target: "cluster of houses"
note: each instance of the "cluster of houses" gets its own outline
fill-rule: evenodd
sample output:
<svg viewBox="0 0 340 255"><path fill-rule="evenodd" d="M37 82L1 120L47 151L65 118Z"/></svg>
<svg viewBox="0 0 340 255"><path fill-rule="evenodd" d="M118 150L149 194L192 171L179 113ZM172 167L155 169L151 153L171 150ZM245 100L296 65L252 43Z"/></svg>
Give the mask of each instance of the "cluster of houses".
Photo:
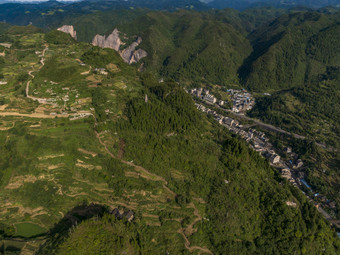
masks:
<svg viewBox="0 0 340 255"><path fill-rule="evenodd" d="M232 132L239 135L249 143L251 148L260 153L261 155L269 160L271 165L280 170L282 177L286 179L293 185L299 188L305 187L313 193L314 197L318 197L318 201L323 205L328 207L331 209L335 209L336 205L334 201L329 201L326 197L312 191L311 187L307 183L304 178L304 172L302 171L303 165L303 161L299 158L297 154L293 152L291 147L286 147L283 151L288 158L288 160L283 160L277 152L275 152L274 147L270 142L263 132L256 130L252 128L244 128L242 124L241 126L238 121L233 119L229 117L224 116L209 108L201 104L195 103L197 109L208 114L213 116L216 121L227 128ZM317 207L321 204L316 203Z"/></svg>
<svg viewBox="0 0 340 255"><path fill-rule="evenodd" d="M43 98L35 97L30 97L32 100L37 101L42 104L50 104L54 107L52 108L57 108L58 106L58 101L62 101L64 104L65 107L66 103L66 102L70 101L70 94L74 95L76 97L74 98L79 98L80 94L77 89L71 89L68 87L63 87L62 89L65 94L62 94L54 92L52 88L50 88L46 89L46 93L47 93L52 97L50 98ZM39 93L36 88L33 91L33 95L38 95ZM59 84L52 81L48 82L53 85L57 84ZM47 81L48 80L43 81L46 83Z"/></svg>
<svg viewBox="0 0 340 255"><path fill-rule="evenodd" d="M94 71L95 73L103 75L108 75L108 73L105 68L95 68Z"/></svg>
<svg viewBox="0 0 340 255"><path fill-rule="evenodd" d="M84 110L84 112L80 112L76 114L75 114L71 117L68 119L72 120L76 120L84 118L86 118L93 115L93 114L89 112L85 112Z"/></svg>
<svg viewBox="0 0 340 255"><path fill-rule="evenodd" d="M190 94L195 96L203 100L207 103L209 104L213 104L217 103L222 106L223 106L225 102L222 100L218 100L214 95L210 94L210 93L209 89L197 88L199 89L195 88L190 90L189 91Z"/></svg>
<svg viewBox="0 0 340 255"><path fill-rule="evenodd" d="M283 176L289 180L293 185L297 186L295 179L291 177L290 168L297 169L301 168L303 165L302 159L291 159L288 161L289 165L283 161L276 151L274 150L274 146L270 143L268 139L263 132L256 130L252 128L247 129L240 125L238 121L226 116L219 114L215 111L208 108L201 104L196 104L197 109L208 114L213 116L216 121L227 128L232 132L239 135L249 143L251 148L258 152L263 156L268 159L273 166L281 169L285 169ZM291 147L287 149L290 151L291 155L296 156L296 154L291 151Z"/></svg>
<svg viewBox="0 0 340 255"><path fill-rule="evenodd" d="M233 105L231 110L234 112L239 113L244 112L251 109L255 104L255 100L251 94L245 90L244 89L240 90L228 89L227 92L229 95L232 101ZM188 91L190 94L199 98L209 104L216 104L216 103L221 106L225 105L226 102L222 100L218 100L214 95L210 94L210 93L209 89L197 88L195 88Z"/></svg>
<svg viewBox="0 0 340 255"><path fill-rule="evenodd" d="M46 93L47 93L52 97L50 98L29 97L33 100L37 101L42 104L46 104L51 105L52 109L60 108L60 103L63 103L64 109L65 110L66 105L70 100L70 96L76 98L74 103L72 103L70 108L71 112L76 112L78 113L70 114L64 111L60 114L65 115L70 115L70 120L76 120L89 117L93 115L91 112L83 110L84 111L78 111L81 106L83 99L79 98L80 94L77 89L71 89L68 87L64 87L62 88L63 94L59 93L58 95L54 92L52 88L50 88L46 89ZM50 112L50 116L54 116L58 115L57 112ZM35 88L32 93L35 95L39 94ZM56 83L51 81L49 82L53 85L58 84ZM45 83L47 82L45 79Z"/></svg>
<svg viewBox="0 0 340 255"><path fill-rule="evenodd" d="M250 93L243 89L241 90L228 89L227 91L233 103L232 111L237 113L242 112L244 112L251 109L255 104L255 100Z"/></svg>

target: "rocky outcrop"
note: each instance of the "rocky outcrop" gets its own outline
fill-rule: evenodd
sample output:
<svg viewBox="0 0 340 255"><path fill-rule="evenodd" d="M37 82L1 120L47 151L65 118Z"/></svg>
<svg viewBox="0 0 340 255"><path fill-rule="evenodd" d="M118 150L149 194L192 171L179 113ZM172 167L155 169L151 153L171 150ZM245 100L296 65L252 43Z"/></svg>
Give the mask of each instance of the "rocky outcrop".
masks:
<svg viewBox="0 0 340 255"><path fill-rule="evenodd" d="M139 60L147 56L148 55L147 52L142 49L137 49L139 50L135 50L132 55L129 61L129 64L134 63L140 62L139 61Z"/></svg>
<svg viewBox="0 0 340 255"><path fill-rule="evenodd" d="M114 30L108 37L102 36L97 34L93 39L92 43L94 46L98 46L102 48L109 48L113 49L118 52L124 61L129 64L136 63L141 59L147 56L147 52L142 49L137 49L136 51L136 47L139 46L142 41L142 37L138 37L136 41L123 50L120 50L120 46L125 44L120 40L118 29L114 29Z"/></svg>
<svg viewBox="0 0 340 255"><path fill-rule="evenodd" d="M120 54L124 61L130 64L135 63L136 63L142 58L147 56L147 52L142 49L140 49L136 50L136 47L142 42L142 38L140 37L138 37L138 39L120 53Z"/></svg>
<svg viewBox="0 0 340 255"><path fill-rule="evenodd" d="M57 29L59 31L70 34L72 38L73 37L76 41L77 40L76 31L75 31L73 26L71 25L65 25Z"/></svg>
<svg viewBox="0 0 340 255"><path fill-rule="evenodd" d="M123 45L123 43L120 39L119 37L119 33L118 29L114 29L114 30L107 38L104 36L99 35L97 34L93 39L92 43L94 46L98 46L102 48L109 48L119 51L121 45Z"/></svg>

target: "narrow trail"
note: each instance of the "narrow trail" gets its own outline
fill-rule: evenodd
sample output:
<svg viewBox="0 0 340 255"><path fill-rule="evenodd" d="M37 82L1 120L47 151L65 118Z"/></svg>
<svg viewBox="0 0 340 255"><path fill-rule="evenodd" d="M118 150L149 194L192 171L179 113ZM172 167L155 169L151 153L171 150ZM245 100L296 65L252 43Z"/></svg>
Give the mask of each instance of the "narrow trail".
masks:
<svg viewBox="0 0 340 255"><path fill-rule="evenodd" d="M163 188L168 191L171 195L175 197L177 194L168 187L167 188L168 182L162 177L152 173L143 167L130 162L119 158L110 151L107 146L102 140L99 133L95 130L95 134L100 144L104 147L106 152L113 158L116 159L125 164L134 167L139 173L144 174L144 178L156 181L161 181L162 183ZM202 216L200 215L198 210L194 203L191 203L191 204L187 206L194 209L194 214L197 218L185 229L184 228L180 228L177 232L182 235L185 241L185 248L191 252L198 250L205 253L212 254L214 254L208 249L203 247L195 246L190 246L190 242L187 237L185 233L185 232L189 232L189 236L198 230L193 228L193 226L198 222L202 220ZM94 115L95 122L95 126L97 122L95 116ZM151 176L152 178L149 177Z"/></svg>
<svg viewBox="0 0 340 255"><path fill-rule="evenodd" d="M44 98L40 98L34 97L29 95L29 87L31 82L34 78L35 77L32 73L36 71L32 70L28 72L28 75L31 76L32 79L27 82L26 87L26 97L35 101L39 101L40 104L40 101L46 101L46 99ZM42 53L42 58L40 60L41 65L38 69L38 70L42 69L42 68L45 64L45 57L44 59L45 54L46 50L47 52L48 46L49 45L45 44L45 47Z"/></svg>
<svg viewBox="0 0 340 255"><path fill-rule="evenodd" d="M189 204L188 208L193 208L194 210L194 214L197 218L189 225L184 229L183 228L184 232L185 233L189 236L198 231L194 227L194 225L198 222L202 220L202 216L200 215L198 210L194 203L190 203L192 204Z"/></svg>
<svg viewBox="0 0 340 255"><path fill-rule="evenodd" d="M177 232L182 235L185 241L185 245L186 249L187 249L191 252L194 252L196 250L200 250L202 252L210 254L213 254L209 249L197 246L190 246L191 243L190 242L184 233L182 228L177 231Z"/></svg>
<svg viewBox="0 0 340 255"><path fill-rule="evenodd" d="M57 117L60 118L66 118L77 115L77 114L88 113L90 112L85 111L78 111L74 114L70 114L66 113L60 114L49 115L41 113L35 113L37 112L31 113L24 113L14 112L8 111L10 112L4 112L0 111L0 116L6 116L25 117L32 118L49 119L53 119ZM34 101L38 101L41 104L46 104L48 99L46 98L40 98L32 96L29 95L29 88L32 81L35 77L32 73L38 71L45 65L45 54L48 49L48 44L43 45L45 46L44 50L42 52L42 57L40 60L41 66L36 70L32 70L28 72L28 75L32 78L28 81L27 82L25 91L26 93L26 97ZM0 109L3 110L5 109Z"/></svg>

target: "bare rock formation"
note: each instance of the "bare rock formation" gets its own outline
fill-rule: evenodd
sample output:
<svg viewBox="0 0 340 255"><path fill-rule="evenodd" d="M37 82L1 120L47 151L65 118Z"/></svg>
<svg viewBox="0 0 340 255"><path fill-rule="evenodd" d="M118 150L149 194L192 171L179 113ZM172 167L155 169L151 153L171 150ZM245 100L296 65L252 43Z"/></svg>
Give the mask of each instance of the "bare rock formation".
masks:
<svg viewBox="0 0 340 255"><path fill-rule="evenodd" d="M73 26L71 25L65 25L57 29L59 31L70 34L75 40L77 40L76 31L75 31Z"/></svg>
<svg viewBox="0 0 340 255"><path fill-rule="evenodd" d="M120 52L120 54L124 61L130 64L135 63L136 63L142 58L147 56L147 52L142 49L140 49L136 50L136 47L142 42L142 38L140 37L138 37L138 39L125 49L124 50Z"/></svg>
<svg viewBox="0 0 340 255"><path fill-rule="evenodd" d="M98 46L102 48L109 48L113 49L118 52L124 61L129 64L136 63L141 59L147 56L147 52L141 49L136 49L137 46L142 42L142 38L138 37L136 41L123 50L120 50L120 46L125 44L120 40L119 36L119 32L118 29L114 29L114 30L108 37L102 36L97 34L93 39L92 43L94 46Z"/></svg>
<svg viewBox="0 0 340 255"><path fill-rule="evenodd" d="M98 46L102 48L110 48L116 50L114 51L119 51L120 46L124 44L123 43L120 39L119 37L119 33L118 29L114 29L114 30L107 38L104 36L99 35L97 34L94 38L92 42L92 43L94 46Z"/></svg>
<svg viewBox="0 0 340 255"><path fill-rule="evenodd" d="M148 55L147 52L142 49L137 49L139 50L135 50L132 55L129 61L129 64L134 63L140 62L139 61L139 60L147 56Z"/></svg>

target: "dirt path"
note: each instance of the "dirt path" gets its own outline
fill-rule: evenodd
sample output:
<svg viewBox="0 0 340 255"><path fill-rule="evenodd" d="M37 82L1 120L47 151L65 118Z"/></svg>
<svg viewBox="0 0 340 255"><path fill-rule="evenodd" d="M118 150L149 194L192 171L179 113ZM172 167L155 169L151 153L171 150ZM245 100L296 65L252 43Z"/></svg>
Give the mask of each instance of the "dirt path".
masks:
<svg viewBox="0 0 340 255"><path fill-rule="evenodd" d="M82 111L78 111L77 113L73 114L69 114L65 113L63 114L59 114L49 115L41 113L33 113L25 114L27 113L9 112L0 112L0 116L11 116L24 117L33 118L48 119L52 119L57 117L60 118L67 118L71 116L76 116L77 114L88 113L90 112ZM40 98L32 96L29 95L29 87L31 83L35 76L32 73L41 69L45 64L45 53L48 49L48 45L46 44L45 43L45 48L42 53L42 57L40 61L41 65L37 70L32 70L28 72L28 74L31 78L32 79L28 81L26 85L26 97L32 100L37 101L42 104L44 104L48 103L46 98ZM0 110L5 110L1 108Z"/></svg>
<svg viewBox="0 0 340 255"><path fill-rule="evenodd" d="M197 246L190 246L190 242L184 233L182 228L177 231L177 232L182 235L185 241L185 245L186 249L187 249L191 252L195 252L193 251L198 250L205 253L212 254L213 254L209 249Z"/></svg>
<svg viewBox="0 0 340 255"><path fill-rule="evenodd" d="M71 116L68 114L64 114L48 115L40 113L33 113L27 114L15 112L0 112L0 116L11 116L24 117L33 118L48 119L52 119L57 117L59 118L63 118Z"/></svg>
<svg viewBox="0 0 340 255"><path fill-rule="evenodd" d="M119 141L119 145L118 158L121 159L122 159L124 155L125 143L124 139L120 139Z"/></svg>
<svg viewBox="0 0 340 255"><path fill-rule="evenodd" d="M188 208L193 208L194 210L194 214L197 218L189 225L187 226L189 227L185 228L183 232L188 236L192 235L193 233L197 232L197 229L194 228L194 225L198 222L202 220L202 216L200 215L198 210L194 203L190 203L192 204L189 204Z"/></svg>
<svg viewBox="0 0 340 255"><path fill-rule="evenodd" d="M92 67L90 66L89 70L81 73L81 75L86 75L90 74Z"/></svg>
<svg viewBox="0 0 340 255"><path fill-rule="evenodd" d="M204 247L196 246L190 246L190 241L188 240L188 236L190 236L198 230L194 228L194 225L198 222L202 220L202 217L199 212L195 204L193 203L192 203L187 206L189 208L193 208L194 210L194 214L197 218L189 225L185 228L180 228L178 231L183 237L185 240L185 247L191 252L193 252L195 250L199 250L202 252L210 254L213 254L210 250ZM195 200L203 200L198 198L198 199Z"/></svg>
<svg viewBox="0 0 340 255"><path fill-rule="evenodd" d="M29 80L26 85L26 97L31 99L35 101L39 101L39 103L42 103L46 101L48 99L43 98L39 98L31 96L29 96L29 88L31 81L32 80ZM40 60L41 66L37 69L40 70L45 64L45 57L44 59L45 54L46 50L47 52L48 46L46 43L45 48L42 53L42 58ZM33 80L35 76L32 73L35 71L33 70L28 72L29 76L31 76L31 77Z"/></svg>
<svg viewBox="0 0 340 255"><path fill-rule="evenodd" d="M8 127L0 127L0 131L6 131L10 129L14 128L15 124L15 121L14 123L13 121L12 126Z"/></svg>

